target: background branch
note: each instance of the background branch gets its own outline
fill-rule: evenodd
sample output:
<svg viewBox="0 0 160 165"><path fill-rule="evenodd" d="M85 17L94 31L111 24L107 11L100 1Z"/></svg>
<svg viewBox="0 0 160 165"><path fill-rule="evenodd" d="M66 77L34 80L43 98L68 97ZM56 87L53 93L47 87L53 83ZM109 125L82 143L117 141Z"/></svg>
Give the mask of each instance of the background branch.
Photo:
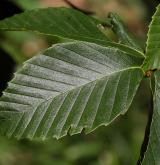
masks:
<svg viewBox="0 0 160 165"><path fill-rule="evenodd" d="M95 13L90 11L89 11L82 9L81 9L68 0L64 0L64 2L68 4L71 8L75 9L87 15L93 15Z"/></svg>

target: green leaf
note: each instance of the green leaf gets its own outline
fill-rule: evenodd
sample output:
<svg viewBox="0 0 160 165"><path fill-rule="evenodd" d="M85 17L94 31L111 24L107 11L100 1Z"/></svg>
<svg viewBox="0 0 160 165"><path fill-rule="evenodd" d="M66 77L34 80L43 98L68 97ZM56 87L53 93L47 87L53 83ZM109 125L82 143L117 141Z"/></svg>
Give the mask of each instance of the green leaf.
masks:
<svg viewBox="0 0 160 165"><path fill-rule="evenodd" d="M117 44L119 43L112 42L98 29L98 25L99 25L101 21L99 21L80 12L72 9L66 8L49 8L45 9L39 9L35 10L27 11L21 14L16 15L10 18L0 21L0 30L7 31L31 31L44 34L44 35L59 36L57 37L67 38L75 40L85 41L100 44L100 45L116 47L122 50L132 54L138 56L144 57L143 53L122 44Z"/></svg>
<svg viewBox="0 0 160 165"><path fill-rule="evenodd" d="M160 67L160 4L157 8L157 10L154 15L152 19L152 21L149 27L148 37L147 44L146 55L147 57L144 63L144 70L150 70L159 69Z"/></svg>
<svg viewBox="0 0 160 165"><path fill-rule="evenodd" d="M62 8L53 8L37 9L29 11L27 11L21 14L16 15L10 18L8 18L2 21L0 21L0 28L1 30L18 31L32 31L40 33L47 35L58 36L65 38L67 38L77 40L87 41L89 42L100 43L108 40L106 36L98 29L97 25L97 21L82 13L73 9L65 8L60 7Z"/></svg>
<svg viewBox="0 0 160 165"><path fill-rule="evenodd" d="M109 17L110 17L113 31L116 33L119 38L120 43L122 44L129 45L127 46L132 47L137 50L143 52L143 50L136 41L132 34L128 31L128 29L125 25L121 19L118 14L114 13L110 13Z"/></svg>
<svg viewBox="0 0 160 165"><path fill-rule="evenodd" d="M160 72L158 71L156 71L154 76L155 80L155 89L153 89L154 93L154 109L150 131L149 141L146 153L145 154L144 161L143 159L142 165L159 165L160 163L160 156L159 152L160 148L160 80Z"/></svg>
<svg viewBox="0 0 160 165"><path fill-rule="evenodd" d="M1 98L0 105L0 132L2 135L13 136L19 138L23 137L34 138L43 138L54 137L59 138L66 135L68 131L71 135L79 133L85 128L87 133L92 131L101 125L107 125L111 122L118 116L125 113L128 109L131 103L143 76L143 72L139 66L144 62L141 58L134 56L115 48L100 46L92 43L82 42L75 42L73 43L58 44L50 48L39 55L34 57L25 63L22 69L18 71Z"/></svg>

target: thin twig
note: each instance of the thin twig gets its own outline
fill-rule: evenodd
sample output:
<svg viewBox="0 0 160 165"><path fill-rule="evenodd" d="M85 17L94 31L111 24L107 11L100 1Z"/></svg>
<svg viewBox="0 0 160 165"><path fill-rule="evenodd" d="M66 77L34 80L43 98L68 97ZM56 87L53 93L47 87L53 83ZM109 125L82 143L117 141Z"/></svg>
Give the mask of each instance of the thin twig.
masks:
<svg viewBox="0 0 160 165"><path fill-rule="evenodd" d="M151 101L150 107L148 115L148 120L145 132L145 134L142 146L141 147L140 155L139 159L137 163L137 165L141 165L142 162L144 158L145 152L146 152L149 140L150 130L151 125L152 121L153 113L153 107L154 109L153 104L153 98L152 96Z"/></svg>

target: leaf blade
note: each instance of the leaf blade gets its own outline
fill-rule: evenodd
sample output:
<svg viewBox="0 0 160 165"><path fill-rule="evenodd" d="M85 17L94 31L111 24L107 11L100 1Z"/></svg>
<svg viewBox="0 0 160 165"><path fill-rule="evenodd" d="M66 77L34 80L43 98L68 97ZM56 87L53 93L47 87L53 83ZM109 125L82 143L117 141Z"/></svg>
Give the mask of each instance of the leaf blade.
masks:
<svg viewBox="0 0 160 165"><path fill-rule="evenodd" d="M0 21L0 30L5 31L31 31L39 33L46 35L56 36L75 40L84 41L95 43L99 44L103 46L107 46L116 47L131 54L139 56L144 57L143 53L126 45L116 43L109 40L107 36L102 33L98 28L98 26L101 22L91 17L87 16L80 12L72 9L64 8L48 8L44 9L40 9L28 11ZM43 26L46 25L48 26Z"/></svg>
<svg viewBox="0 0 160 165"><path fill-rule="evenodd" d="M160 84L159 79L160 75L159 71L156 71L154 76L155 82L155 87L154 85L155 90L154 95L154 107L152 121L151 125L150 130L149 140L146 153L145 152L144 158L141 165L150 164L156 165L160 163L159 151L160 145L160 127L160 114L159 110L160 104L159 106L160 100L160 93L159 88L160 90Z"/></svg>
<svg viewBox="0 0 160 165"><path fill-rule="evenodd" d="M93 21L93 19L86 15L76 10L62 7L58 8L53 8L49 7L51 8L40 9L36 9L29 11L25 11L24 13L16 15L10 18L5 19L2 21L0 21L0 28L1 30L18 31L32 31L40 33L47 35L58 36L65 38L67 38L77 40L97 42L105 41L110 40L98 29L97 25L97 21Z"/></svg>
<svg viewBox="0 0 160 165"><path fill-rule="evenodd" d="M160 5L156 7L158 8L157 9L155 13L149 26L148 38L147 40L146 57L147 57L145 61L144 62L143 66L144 70L150 70L159 69L160 65L158 64L160 64L160 60L159 56L160 50L159 44L160 36L159 34L160 28L159 18L160 14Z"/></svg>
<svg viewBox="0 0 160 165"><path fill-rule="evenodd" d="M10 82L8 87L5 91L0 101L0 114L1 118L5 118L5 115L10 116L9 119L3 120L1 122L1 134L4 134L8 136L14 136L18 138L24 137L33 138L43 138L54 137L59 138L67 134L68 130L72 134L80 133L84 127L88 133L101 125L107 125L118 116L126 112L130 105L143 76L143 72L139 67L143 61L142 59L123 52L121 50L109 47L103 47L92 43L82 42L73 42L75 43L58 44L47 50L40 55L33 58L27 62L25 64L22 69L15 74L15 78ZM15 117L11 118L13 113ZM2 125L5 125L4 131Z"/></svg>

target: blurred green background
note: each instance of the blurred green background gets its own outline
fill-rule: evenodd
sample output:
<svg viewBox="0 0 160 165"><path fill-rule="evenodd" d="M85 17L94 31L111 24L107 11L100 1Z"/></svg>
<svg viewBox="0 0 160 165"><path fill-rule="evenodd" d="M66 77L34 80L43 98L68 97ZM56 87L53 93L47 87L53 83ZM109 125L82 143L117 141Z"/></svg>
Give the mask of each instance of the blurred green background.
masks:
<svg viewBox="0 0 160 165"><path fill-rule="evenodd" d="M18 141L15 139L7 139L0 136L0 165L83 165L135 165L138 159L147 121L147 114L150 108L150 100L145 97L150 95L149 84L147 79L142 82L139 91L129 111L125 116L121 116L113 123L107 127L101 127L89 135L85 135L84 133L70 137L70 135L59 140L52 139L45 141L36 141L22 140ZM151 19L151 16L155 10L157 3L156 1L144 0L69 0L72 2L78 7L89 11L93 11L96 17L106 20L107 19L107 15L110 11L118 13L132 32L133 32L140 44L145 48L146 34L148 29L148 25ZM64 42L62 39L46 37L32 33L20 32L4 32L0 34L0 46L13 60L15 64L13 69L15 70L26 60L30 58L38 52L50 46L55 43ZM13 3L22 10L27 10L35 8L53 6L64 6L69 7L64 1L60 0L12 0ZM115 37L112 33L108 32L111 38L115 39ZM0 6L2 5L0 1Z"/></svg>

